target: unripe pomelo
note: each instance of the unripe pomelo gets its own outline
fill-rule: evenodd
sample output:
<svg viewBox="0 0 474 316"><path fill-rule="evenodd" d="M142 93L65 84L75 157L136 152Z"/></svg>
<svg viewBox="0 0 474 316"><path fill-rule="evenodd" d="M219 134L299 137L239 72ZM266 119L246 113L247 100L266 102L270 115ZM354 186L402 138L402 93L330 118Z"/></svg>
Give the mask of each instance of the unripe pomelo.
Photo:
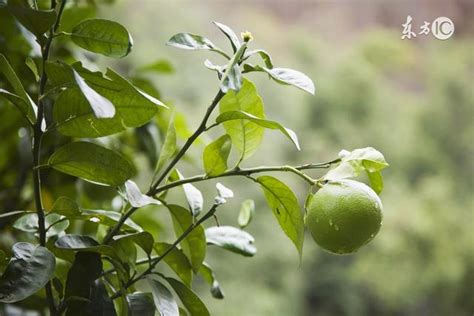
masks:
<svg viewBox="0 0 474 316"><path fill-rule="evenodd" d="M308 202L306 206L307 215L305 223L317 244L328 251L339 254L346 254L354 252L374 238L381 226L382 218L382 204L376 193L369 187L363 183L351 180L344 180L336 182L330 182L324 185Z"/></svg>

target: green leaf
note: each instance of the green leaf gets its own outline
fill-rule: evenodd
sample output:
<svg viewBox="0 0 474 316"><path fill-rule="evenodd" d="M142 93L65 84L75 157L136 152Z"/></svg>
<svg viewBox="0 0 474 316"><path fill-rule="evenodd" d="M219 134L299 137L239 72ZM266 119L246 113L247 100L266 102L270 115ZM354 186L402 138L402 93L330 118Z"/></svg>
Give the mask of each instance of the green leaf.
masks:
<svg viewBox="0 0 474 316"><path fill-rule="evenodd" d="M161 74L171 74L175 72L175 70L172 64L167 60L163 59L159 59L152 63L143 66L139 68L140 71L153 72L155 72Z"/></svg>
<svg viewBox="0 0 474 316"><path fill-rule="evenodd" d="M173 248L169 254L164 257L165 262L178 276L189 288L191 285L193 276L192 273L192 268L190 263L188 259L180 249ZM161 243L155 243L154 249L158 255L163 255L171 246L171 244L165 243L159 242Z"/></svg>
<svg viewBox="0 0 474 316"><path fill-rule="evenodd" d="M198 226L181 242L181 246L185 254L190 260L193 271L197 272L199 269L205 257L206 249L206 241L203 226ZM177 237L178 237L193 224L193 219L188 210L178 205L167 205L168 208L172 216L173 226Z"/></svg>
<svg viewBox="0 0 474 316"><path fill-rule="evenodd" d="M221 23L214 21L213 22L224 34L229 40L231 44L234 53L239 49L241 45L239 39L233 30L229 27Z"/></svg>
<svg viewBox="0 0 474 316"><path fill-rule="evenodd" d="M130 270L135 270L135 264L137 260L137 249L134 242L131 238L119 238L114 240L109 244L114 250L117 256L119 262L118 264L122 266L126 272L128 274Z"/></svg>
<svg viewBox="0 0 474 316"><path fill-rule="evenodd" d="M383 180L380 171L389 166L382 153L371 147L367 147L365 148L356 149L351 152L344 150L340 152L341 162L335 167L327 172L327 173L322 179L330 181L336 181L348 178L352 178L358 176L361 172L365 171L368 175L371 186L378 194L383 190Z"/></svg>
<svg viewBox="0 0 474 316"><path fill-rule="evenodd" d="M61 237L56 240L55 245L56 248L69 251L90 252L101 254L113 258L118 258L116 253L113 247L105 245L101 245L95 240L91 237L83 235L70 234Z"/></svg>
<svg viewBox="0 0 474 316"><path fill-rule="evenodd" d="M254 154L263 139L264 132L264 128L254 122L247 120L234 120L230 121L224 122L223 126L230 137L234 146L241 154L241 160L248 158ZM239 92L229 91L223 98L220 103L220 114L230 111L242 111L260 118L264 118L264 113L263 102L259 95L258 95L254 84L247 80L244 80L242 87Z"/></svg>
<svg viewBox="0 0 474 316"><path fill-rule="evenodd" d="M87 315L90 316L98 315L103 316L115 316L117 315L112 299L108 295L106 288L103 282L99 279L92 284L91 293L89 298L90 302L87 306Z"/></svg>
<svg viewBox="0 0 474 316"><path fill-rule="evenodd" d="M34 213L34 211L18 210L19 211L14 211L3 213L0 214L0 219L9 217L13 216L29 214L30 213Z"/></svg>
<svg viewBox="0 0 474 316"><path fill-rule="evenodd" d="M155 173L159 172L163 167L167 161L171 159L174 155L177 149L176 138L176 133L174 119L173 114L170 118L166 134L165 139L162 145Z"/></svg>
<svg viewBox="0 0 474 316"><path fill-rule="evenodd" d="M216 278L215 274L211 267L205 262L204 261L199 271L199 273L203 278L211 287L210 291L212 296L217 299L223 299L225 295L224 294L223 290L221 288L219 283Z"/></svg>
<svg viewBox="0 0 474 316"><path fill-rule="evenodd" d="M185 285L177 280L172 278L166 278L167 281L171 286L179 297L181 301L186 308L192 316L209 316L210 314L204 303L200 299L194 292Z"/></svg>
<svg viewBox="0 0 474 316"><path fill-rule="evenodd" d="M234 120L247 120L257 124L265 128L272 129L278 129L293 142L298 150L300 150L300 147L296 133L290 129L286 128L276 121L272 121L257 117L249 113L241 111L228 111L219 115L216 119L216 123L221 123Z"/></svg>
<svg viewBox="0 0 474 316"><path fill-rule="evenodd" d="M34 76L36 81L38 82L40 81L40 77L38 68L35 62L31 57L27 57L25 61L25 63L29 69L30 69Z"/></svg>
<svg viewBox="0 0 474 316"><path fill-rule="evenodd" d="M81 211L78 204L72 199L67 197L59 197L54 203L52 207L51 212L69 217L70 216L77 216L81 215Z"/></svg>
<svg viewBox="0 0 474 316"><path fill-rule="evenodd" d="M172 294L168 288L160 282L152 278L148 278L147 280L152 292L155 305L160 316L179 316L179 310L178 305Z"/></svg>
<svg viewBox="0 0 474 316"><path fill-rule="evenodd" d="M230 153L231 147L231 139L229 135L225 134L216 140L205 147L203 154L203 161L205 173L209 176L216 176L226 171L228 167L227 162Z"/></svg>
<svg viewBox="0 0 474 316"><path fill-rule="evenodd" d="M296 247L301 257L304 238L304 222L296 196L291 189L282 182L275 178L270 176L262 176L255 179L261 186L268 204L272 210L280 225L285 234L289 237Z"/></svg>
<svg viewBox="0 0 474 316"><path fill-rule="evenodd" d="M255 204L253 200L248 199L242 202L240 210L238 217L238 223L241 228L248 226L248 225L252 219L255 212Z"/></svg>
<svg viewBox="0 0 474 316"><path fill-rule="evenodd" d="M0 89L0 95L6 98L16 106L25 116L29 121L33 125L36 121L36 111L37 107L26 92L20 80L10 64L4 55L0 53L0 70L3 74L12 87L15 94L9 92L3 89ZM19 97L22 101L18 100Z"/></svg>
<svg viewBox="0 0 474 316"><path fill-rule="evenodd" d="M161 102L145 94L121 76L109 69L106 74L110 79L106 78L99 72L92 72L82 67L80 63L73 64L73 68L65 64L48 62L46 66L46 71L53 84L58 87L74 87L65 90L58 96L53 109L53 117L59 131L66 136L81 137L101 137L117 133L129 128L142 126L152 119L158 110L158 106L164 106ZM88 101L78 89L73 73L73 69L84 79L88 86L107 99L114 105L116 112L114 118L98 119L90 106Z"/></svg>
<svg viewBox="0 0 474 316"><path fill-rule="evenodd" d="M137 292L132 294L127 294L126 298L128 303L129 313L125 313L130 316L154 316L156 307L153 301L152 293Z"/></svg>
<svg viewBox="0 0 474 316"><path fill-rule="evenodd" d="M70 36L74 43L84 49L96 53L111 57L120 58L129 54L133 45L133 41L130 34L125 27L118 23L113 21L102 19L87 19L73 28Z"/></svg>
<svg viewBox="0 0 474 316"><path fill-rule="evenodd" d="M245 42L237 51L227 64L226 69L221 78L221 82L220 87L222 92L226 93L230 90L238 91L241 89L243 80L242 74L240 68L240 64L242 56L245 51L247 45Z"/></svg>
<svg viewBox="0 0 474 316"><path fill-rule="evenodd" d="M266 51L261 49L256 49L258 50L247 51L244 55L244 60L245 60L251 57L251 56L258 55L261 57L264 62L265 66L269 69L272 69L273 67L273 63L270 55Z"/></svg>
<svg viewBox="0 0 474 316"><path fill-rule="evenodd" d="M191 211L191 213L194 217L198 215L199 215L202 210L204 201L203 200L203 196L200 190L199 190L193 185L189 183L186 183L182 185L185 196ZM183 179L184 178L182 174L176 169L179 179Z"/></svg>
<svg viewBox="0 0 474 316"><path fill-rule="evenodd" d="M315 91L314 83L308 76L301 72L292 69L284 68L268 68L260 66L253 66L249 64L244 64L244 73L256 71L262 71L268 73L272 79L281 84L292 85L309 93L314 95Z"/></svg>
<svg viewBox="0 0 474 316"><path fill-rule="evenodd" d="M234 227L228 226L216 226L205 229L205 232L207 244L215 245L236 253L246 256L252 256L256 254L257 250L253 243L254 243L254 238L248 233L244 231Z"/></svg>
<svg viewBox="0 0 474 316"><path fill-rule="evenodd" d="M141 207L152 204L159 205L161 205L161 202L153 198L142 193L141 192L136 183L131 180L127 180L125 183L125 187L127 199L130 204L134 207L140 208Z"/></svg>
<svg viewBox="0 0 474 316"><path fill-rule="evenodd" d="M202 36L197 35L188 33L178 33L171 37L166 44L177 48L189 50L214 50L216 47L210 40Z"/></svg>
<svg viewBox="0 0 474 316"><path fill-rule="evenodd" d="M8 0L8 9L11 14L27 29L31 32L38 37L51 29L54 24L56 20L56 14L55 10L35 10L31 8L28 4L20 0Z"/></svg>
<svg viewBox="0 0 474 316"><path fill-rule="evenodd" d="M65 300L69 300L67 307L66 316L72 316L76 315L79 316L84 315L83 312L89 304L88 300L91 298L91 293L94 286L94 282L100 277L102 270L102 262L99 254L91 252L80 252L76 253L74 262L68 272L65 290ZM84 300L78 300L74 298L81 298Z"/></svg>
<svg viewBox="0 0 474 316"><path fill-rule="evenodd" d="M49 280L53 277L55 268L55 257L49 250L41 246L36 246L32 244L24 242L20 242L13 245L12 249L13 255L6 269L0 279L0 302L5 303L12 303L20 301L32 295L44 287Z"/></svg>
<svg viewBox="0 0 474 316"><path fill-rule="evenodd" d="M69 225L69 221L63 216L54 213L50 213L45 216L45 224L47 231L47 237L56 236L62 234L66 230ZM29 213L19 218L14 222L13 227L19 230L26 232L33 233L37 233L39 229L38 222L38 217L36 213Z"/></svg>
<svg viewBox="0 0 474 316"><path fill-rule="evenodd" d="M153 249L154 241L153 237L150 233L146 232L135 232L137 233L133 233L124 235L117 235L113 237L114 242L115 241L124 240L129 240L136 244L140 247L149 255Z"/></svg>
<svg viewBox="0 0 474 316"><path fill-rule="evenodd" d="M49 159L48 164L53 168L61 172L84 179L93 183L115 186L122 184L128 179L133 177L134 169L130 162L117 153L113 151L95 144L87 142L72 142L56 150Z"/></svg>
<svg viewBox="0 0 474 316"><path fill-rule="evenodd" d="M84 79L75 71L73 69L73 73L76 83L92 109L96 118L100 119L103 118L113 118L115 114L115 109L112 103L107 99L102 96L94 90L88 86Z"/></svg>

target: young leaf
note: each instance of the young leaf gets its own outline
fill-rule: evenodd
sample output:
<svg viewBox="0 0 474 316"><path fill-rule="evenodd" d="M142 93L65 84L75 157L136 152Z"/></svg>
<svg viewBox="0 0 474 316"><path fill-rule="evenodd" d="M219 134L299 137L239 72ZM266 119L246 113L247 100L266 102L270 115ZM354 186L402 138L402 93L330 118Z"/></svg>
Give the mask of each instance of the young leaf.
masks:
<svg viewBox="0 0 474 316"><path fill-rule="evenodd" d="M86 142L72 142L56 150L49 159L48 164L53 168L59 171L70 175L79 177L83 179L94 183L113 186L120 185L133 176L134 169L130 162L117 153L113 151L92 143Z"/></svg>
<svg viewBox="0 0 474 316"><path fill-rule="evenodd" d="M147 278L147 280L152 292L155 305L160 316L179 316L179 310L178 305L172 294L165 285L160 282L156 280L151 278Z"/></svg>
<svg viewBox="0 0 474 316"><path fill-rule="evenodd" d="M12 87L15 94L13 94L5 90L1 89L0 90L1 91L0 95L7 98L11 102L26 116L30 123L34 124L36 121L36 106L30 97L26 92L20 80L10 64L4 55L0 53L0 71L5 77ZM18 100L19 97L22 101Z"/></svg>
<svg viewBox="0 0 474 316"><path fill-rule="evenodd" d="M252 256L256 254L257 250L253 244L255 239L248 233L242 230L229 226L215 226L206 229L205 232L207 244L215 245L236 253L246 256Z"/></svg>
<svg viewBox="0 0 474 316"><path fill-rule="evenodd" d="M205 173L209 176L215 176L220 174L226 171L228 167L227 164L227 160L229 156L231 148L231 139L229 135L225 134L218 139L206 146L203 152L203 161Z"/></svg>
<svg viewBox="0 0 474 316"><path fill-rule="evenodd" d="M262 176L255 179L261 186L268 204L272 210L280 225L285 234L289 237L296 247L301 257L304 237L304 224L303 219L297 199L292 190L282 182L275 178L270 176Z"/></svg>
<svg viewBox="0 0 474 316"><path fill-rule="evenodd" d="M127 199L132 206L137 208L152 204L159 205L161 205L161 202L153 198L142 193L141 192L136 183L131 180L127 180L125 183L125 187Z"/></svg>
<svg viewBox="0 0 474 316"><path fill-rule="evenodd" d="M153 300L152 293L147 293L138 292L131 294L127 294L126 298L128 306L128 313L125 315L134 316L154 316L156 308Z"/></svg>
<svg viewBox="0 0 474 316"><path fill-rule="evenodd" d="M182 250L190 260L193 271L197 272L199 269L205 257L206 249L206 242L204 230L202 226L197 226L181 243ZM174 230L177 237L179 236L192 225L193 219L188 210L178 205L167 205L168 208L172 216Z"/></svg>
<svg viewBox="0 0 474 316"><path fill-rule="evenodd" d="M248 199L242 202L240 210L238 217L238 223L241 228L244 228L249 224L253 217L255 210L255 204L253 200Z"/></svg>
<svg viewBox="0 0 474 316"><path fill-rule="evenodd" d="M115 241L124 240L129 240L136 244L141 248L148 254L146 255L150 255L153 249L154 241L153 237L150 233L143 231L144 232L139 232L123 235L117 235L113 237L114 242Z"/></svg>
<svg viewBox="0 0 474 316"><path fill-rule="evenodd" d="M180 249L173 248L170 253L166 256L164 258L165 263L169 266L188 287L191 287L192 279L193 278L192 269L191 265L188 259ZM155 243L154 248L155 252L159 255L163 255L171 246L171 244L165 243L159 242L161 243Z"/></svg>
<svg viewBox="0 0 474 316"><path fill-rule="evenodd" d="M241 154L241 160L248 158L254 154L263 139L264 128L248 120L232 120L223 123L223 125L227 133L231 138L233 144ZM239 92L229 91L223 98L220 103L220 114L230 111L243 111L260 118L264 117L263 101L257 93L254 84L247 80L244 80L242 87Z"/></svg>
<svg viewBox="0 0 474 316"><path fill-rule="evenodd" d="M215 274L211 267L205 262L204 261L199 271L199 273L202 277L211 287L210 291L212 296L217 299L223 299L225 295L224 294L223 290L221 288L219 283L216 278Z"/></svg>
<svg viewBox="0 0 474 316"><path fill-rule="evenodd" d="M102 19L87 19L73 28L70 36L75 44L89 51L111 57L120 58L129 54L133 45L133 41L130 34L125 27L118 23L113 21Z"/></svg>
<svg viewBox="0 0 474 316"><path fill-rule="evenodd" d="M188 33L178 33L171 37L166 44L177 48L189 50L212 50L216 48L216 47L211 41L206 38L201 36Z"/></svg>
<svg viewBox="0 0 474 316"><path fill-rule="evenodd" d="M185 285L177 280L172 278L166 278L167 281L171 286L179 297L181 301L192 316L210 316L209 312L205 305L195 293Z"/></svg>
<svg viewBox="0 0 474 316"><path fill-rule="evenodd" d="M8 0L8 9L11 14L27 29L31 32L38 37L51 29L56 20L56 10L35 10L30 8L28 4L20 0Z"/></svg>
<svg viewBox="0 0 474 316"><path fill-rule="evenodd" d="M300 147L296 133L290 129L286 128L276 121L272 121L257 117L249 113L241 111L228 111L219 115L216 119L216 123L221 123L234 120L247 120L257 124L265 128L272 129L278 129L293 142L298 150L300 150Z"/></svg>
<svg viewBox="0 0 474 316"><path fill-rule="evenodd" d="M221 81L220 87L222 92L227 93L230 89L238 92L241 88L243 79L242 74L240 68L240 64L242 56L246 48L246 43L243 43L237 51L227 64L226 69L222 76Z"/></svg>
<svg viewBox="0 0 474 316"><path fill-rule="evenodd" d="M161 149L157 165L155 171L155 173L159 172L163 167L165 163L173 157L177 149L176 138L176 134L174 118L173 114L170 118L166 134L165 139L161 148Z"/></svg>
<svg viewBox="0 0 474 316"><path fill-rule="evenodd" d="M53 277L55 268L55 257L49 250L41 246L36 246L32 244L24 242L20 242L13 245L12 249L13 255L6 269L0 279L0 302L5 303L12 303L20 301L32 295L44 287L49 280Z"/></svg>
<svg viewBox="0 0 474 316"><path fill-rule="evenodd" d="M112 103L87 85L83 78L73 69L73 74L76 82L79 88L91 107L94 112L96 118L100 119L103 118L113 118L115 114L115 109Z"/></svg>
<svg viewBox="0 0 474 316"><path fill-rule="evenodd" d="M241 45L239 39L233 30L229 27L221 23L214 21L213 22L224 34L229 40L231 44L234 53L239 49Z"/></svg>
<svg viewBox="0 0 474 316"><path fill-rule="evenodd" d="M234 195L233 191L226 187L220 183L217 183L216 186L217 191L219 196L225 199L229 198L233 198L234 196Z"/></svg>
<svg viewBox="0 0 474 316"><path fill-rule="evenodd" d="M186 183L182 185L185 196L189 206L191 210L191 213L193 217L197 216L202 211L203 205L203 197L201 192L193 185L189 183ZM180 179L184 179L183 178L182 174L178 171L177 171L179 178Z"/></svg>
<svg viewBox="0 0 474 316"><path fill-rule="evenodd" d="M247 51L244 55L244 60L248 59L249 58L254 55L259 55L262 59L263 60L265 65L268 69L272 69L273 67L273 63L271 57L266 51L261 49L256 49L258 50Z"/></svg>

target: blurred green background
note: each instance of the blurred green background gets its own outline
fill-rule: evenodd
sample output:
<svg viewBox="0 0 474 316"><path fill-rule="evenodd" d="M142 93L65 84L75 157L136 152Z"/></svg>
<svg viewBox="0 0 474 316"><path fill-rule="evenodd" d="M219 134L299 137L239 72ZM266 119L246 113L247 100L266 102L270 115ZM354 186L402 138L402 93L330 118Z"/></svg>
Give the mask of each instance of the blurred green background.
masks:
<svg viewBox="0 0 474 316"><path fill-rule="evenodd" d="M263 48L272 54L274 65L302 70L316 82L316 96L311 96L294 88L277 85L261 74L250 75L264 100L267 117L278 120L298 133L303 151L296 152L291 144L277 133L267 132L263 147L244 166L291 164L326 161L335 158L340 150L371 146L383 152L391 167L384 172L385 188L381 196L385 210L383 227L375 240L355 254L346 257L329 254L318 248L307 233L301 264L293 245L283 234L257 188L240 179L224 180L224 184L234 190L236 198L218 211L221 223L237 226L237 214L242 201L250 197L256 200L256 215L248 230L255 236L258 253L254 258L246 258L211 248L207 260L214 268L225 295L225 300L213 300L205 284L197 284L197 289L213 315L468 315L474 312L473 160L474 142L473 116L474 102L474 6L472 1L216 1L193 1L123 0L101 9L98 16L112 18L124 24L133 35L135 45L132 55L111 65L123 73L133 74L133 69L162 58L173 64L174 73L151 76L163 98L184 114L190 127L194 128L218 88L218 79L202 65L206 57L216 63L223 63L222 59L206 52L187 52L165 46L166 39L177 32L190 32L204 35L220 46L228 49L226 40L210 22L215 20L227 24L237 31L250 30L254 35L253 48ZM408 15L413 17L413 28L416 33L424 21L431 21L440 16L451 17L456 27L455 35L444 42L430 36L401 40L402 25ZM305 184L294 178L281 175L293 188L302 203L307 192ZM151 209L137 212L135 221L153 224L156 211ZM213 182L196 185L204 192L209 205L214 197ZM187 176L201 173L201 165L184 163L181 167ZM203 144L193 148L192 155L200 157ZM97 61L101 66L110 65L110 59L101 58ZM141 176L142 185L149 181L146 175Z"/></svg>

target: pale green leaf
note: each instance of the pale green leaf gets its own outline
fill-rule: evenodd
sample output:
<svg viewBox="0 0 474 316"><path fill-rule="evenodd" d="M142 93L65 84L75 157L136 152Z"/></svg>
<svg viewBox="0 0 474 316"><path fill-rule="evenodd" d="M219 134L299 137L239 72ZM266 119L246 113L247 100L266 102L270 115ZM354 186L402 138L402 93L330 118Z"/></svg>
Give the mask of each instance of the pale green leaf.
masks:
<svg viewBox="0 0 474 316"><path fill-rule="evenodd" d="M228 167L227 164L227 160L229 156L231 148L231 137L225 134L206 146L203 152L203 161L205 173L209 176L215 176L220 174L226 171Z"/></svg>
<svg viewBox="0 0 474 316"><path fill-rule="evenodd" d="M246 256L252 256L256 254L257 250L254 244L254 238L248 233L244 231L234 227L228 226L213 226L215 227L210 227L205 230L206 240L208 244L215 245L236 253Z"/></svg>
<svg viewBox="0 0 474 316"><path fill-rule="evenodd" d="M171 116L169 122L164 141L160 151L158 162L156 167L155 172L159 172L168 161L173 157L176 152L177 148L176 137L176 131L175 127L174 116Z"/></svg>
<svg viewBox="0 0 474 316"><path fill-rule="evenodd" d="M248 226L248 225L252 219L255 212L255 204L253 200L248 199L242 202L240 210L238 217L238 223L241 228Z"/></svg>

